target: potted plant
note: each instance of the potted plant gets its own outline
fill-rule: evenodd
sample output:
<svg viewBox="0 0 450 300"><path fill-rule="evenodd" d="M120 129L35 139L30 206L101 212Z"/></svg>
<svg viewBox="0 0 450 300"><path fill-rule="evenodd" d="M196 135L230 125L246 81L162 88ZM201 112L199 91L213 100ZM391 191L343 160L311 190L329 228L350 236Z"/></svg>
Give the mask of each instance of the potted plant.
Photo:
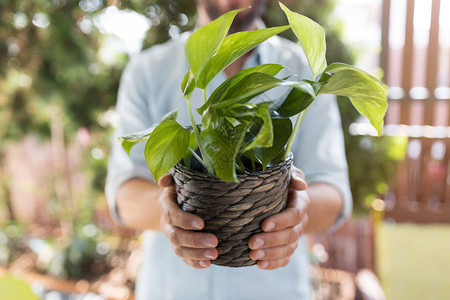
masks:
<svg viewBox="0 0 450 300"><path fill-rule="evenodd" d="M219 240L218 251L220 256L211 263L229 266L242 266L257 263L249 258L248 239L251 235L258 232L263 219L282 210L287 199L287 189L289 181L289 170L292 160L290 152L293 141L309 105L321 94L333 94L347 96L360 113L365 116L380 134L387 105L385 86L378 79L358 68L341 63L327 65L325 57L325 34L321 26L308 18L291 11L280 3L290 25L236 33L227 35L230 26L234 18L242 9L228 12L192 33L186 42L185 55L190 68L181 84L192 126L184 127L177 123L177 110L168 114L157 124L146 130L121 137L120 141L127 152L138 142L146 141L145 152L146 161L156 180L170 170L176 183L178 204L182 209L197 214L205 220L205 231L216 233ZM234 61L267 39L287 29L293 30L308 61L312 74L310 79L279 78L275 77L284 67L277 64L264 64L242 70L222 83L211 95L207 95L207 86L216 75ZM257 96L269 90L280 86L293 88L281 99L274 99L260 103L251 103ZM192 93L196 87L203 90L204 104L196 110L201 116L201 124L195 124L191 102Z"/></svg>

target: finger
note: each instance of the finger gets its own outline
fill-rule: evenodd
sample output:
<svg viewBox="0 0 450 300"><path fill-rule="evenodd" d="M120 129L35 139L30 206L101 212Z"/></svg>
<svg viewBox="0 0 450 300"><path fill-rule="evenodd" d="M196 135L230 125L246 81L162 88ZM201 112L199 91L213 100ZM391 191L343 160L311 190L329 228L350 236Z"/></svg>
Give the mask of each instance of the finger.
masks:
<svg viewBox="0 0 450 300"><path fill-rule="evenodd" d="M204 269L209 267L211 263L210 262L209 260L197 260L183 259L184 262L190 266L196 269Z"/></svg>
<svg viewBox="0 0 450 300"><path fill-rule="evenodd" d="M167 173L161 177L158 181L158 184L162 187L167 187L173 184L174 183L172 175L168 173Z"/></svg>
<svg viewBox="0 0 450 300"><path fill-rule="evenodd" d="M176 208L172 207L173 208L167 208L162 210L163 217L166 223L186 230L199 230L203 229L204 225L203 220L199 217L189 213L185 212L177 207Z"/></svg>
<svg viewBox="0 0 450 300"><path fill-rule="evenodd" d="M192 260L213 260L217 258L218 254L218 253L217 249L197 249L185 247L174 246L173 248L177 256L187 259Z"/></svg>
<svg viewBox="0 0 450 300"><path fill-rule="evenodd" d="M281 259L266 261L268 260L262 260L257 262L257 266L261 269L267 270L271 270L286 266L289 263L290 259L289 257L285 257L283 258L279 258Z"/></svg>
<svg viewBox="0 0 450 300"><path fill-rule="evenodd" d="M297 247L298 243L296 241L296 243L280 246L265 249L253 250L250 253L250 258L254 260L274 260L279 259L285 257L290 257L294 252Z"/></svg>
<svg viewBox="0 0 450 300"><path fill-rule="evenodd" d="M292 167L291 170L291 178L289 187L290 189L299 190L299 191L307 189L307 184L305 180L305 176L303 172L299 169L295 167Z"/></svg>
<svg viewBox="0 0 450 300"><path fill-rule="evenodd" d="M262 223L261 227L264 232L272 232L282 230L291 227L295 226L301 222L306 212L306 204L300 204L295 207L288 207L283 211L279 213L265 219Z"/></svg>
<svg viewBox="0 0 450 300"><path fill-rule="evenodd" d="M260 233L252 236L249 240L249 248L253 250L271 248L271 247L280 246L296 243L300 237L302 233L303 224L302 223L294 227L289 228L279 231L267 233Z"/></svg>
<svg viewBox="0 0 450 300"><path fill-rule="evenodd" d="M215 235L210 233L196 232L185 230L181 228L173 226L168 224L164 231L170 242L173 245L192 248L214 248L218 245L218 240Z"/></svg>
<svg viewBox="0 0 450 300"><path fill-rule="evenodd" d="M266 232L270 232L280 230L297 225L304 217L306 213L310 203L310 199L308 195L305 191L295 191L291 190L288 197L287 208L283 211L267 218L263 221L261 226L262 230Z"/></svg>
<svg viewBox="0 0 450 300"><path fill-rule="evenodd" d="M295 207L302 210L306 210L309 206L311 201L309 195L306 191L303 191L289 190L288 196L287 207Z"/></svg>
<svg viewBox="0 0 450 300"><path fill-rule="evenodd" d="M172 185L165 189L161 195L160 200L162 219L165 223L188 230L199 230L203 229L204 225L204 221L199 217L190 213L186 212L179 208L176 202L176 195L172 192L174 192L174 186Z"/></svg>

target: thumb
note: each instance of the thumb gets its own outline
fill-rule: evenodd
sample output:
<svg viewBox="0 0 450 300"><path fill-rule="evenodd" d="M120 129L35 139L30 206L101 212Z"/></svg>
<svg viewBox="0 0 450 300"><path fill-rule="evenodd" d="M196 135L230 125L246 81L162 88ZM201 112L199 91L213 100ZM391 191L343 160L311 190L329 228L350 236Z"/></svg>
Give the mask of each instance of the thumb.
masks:
<svg viewBox="0 0 450 300"><path fill-rule="evenodd" d="M167 187L173 184L174 182L171 174L167 173L161 177L158 181L158 184L162 187Z"/></svg>
<svg viewBox="0 0 450 300"><path fill-rule="evenodd" d="M291 178L290 187L291 189L300 190L298 191L306 190L308 186L305 180L305 176L303 172L299 169L295 167L292 167L291 172Z"/></svg>

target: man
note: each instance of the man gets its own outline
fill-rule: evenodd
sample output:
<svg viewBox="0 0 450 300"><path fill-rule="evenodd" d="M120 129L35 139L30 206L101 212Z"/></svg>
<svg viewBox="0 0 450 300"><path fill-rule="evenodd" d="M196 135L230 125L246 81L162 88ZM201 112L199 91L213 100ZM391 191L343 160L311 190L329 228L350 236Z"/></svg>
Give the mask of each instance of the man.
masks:
<svg viewBox="0 0 450 300"><path fill-rule="evenodd" d="M212 234L199 232L204 226L203 219L178 209L172 178L168 175L163 176L157 185L153 180L144 159L142 144L132 148L130 159L115 140L109 166L106 192L114 217L124 226L144 230L144 259L137 285L137 299L310 299L311 293L308 270L309 266L307 244L302 234L325 230L342 222L351 212L351 202L339 115L334 97L325 97L314 102L304 119L293 149L295 165L300 166L306 175L307 185L302 170L293 167L288 204L286 210L263 221L262 226L263 233L250 237L251 258L257 261L257 266L241 268L228 268L211 265L211 260L217 259L217 238ZM180 39L146 50L130 62L122 78L117 107L121 123L115 135L122 135L148 128L167 112L177 108L181 112L178 120L181 124L188 125L185 102L182 98L180 84L188 67L184 57L185 34ZM235 62L210 83L211 91L225 79L241 69L263 63L278 63L286 66L303 77L310 78L308 67L299 46L276 36ZM232 31L252 30L261 26L260 17L268 2L264 0L197 0L200 25L204 25L228 10L249 6L253 7L237 15ZM193 92L193 107L201 106L202 96Z"/></svg>

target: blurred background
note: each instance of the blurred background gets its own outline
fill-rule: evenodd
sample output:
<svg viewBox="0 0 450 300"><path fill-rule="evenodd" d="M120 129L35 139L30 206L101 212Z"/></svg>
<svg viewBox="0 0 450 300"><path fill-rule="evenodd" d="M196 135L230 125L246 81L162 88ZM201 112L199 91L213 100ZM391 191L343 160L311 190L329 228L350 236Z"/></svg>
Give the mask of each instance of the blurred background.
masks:
<svg viewBox="0 0 450 300"><path fill-rule="evenodd" d="M0 299L133 299L133 288L141 257L139 233L117 227L109 216L103 191L111 136L116 120L114 108L121 73L131 57L142 50L170 39L176 39L182 32L192 30L197 21L194 0L0 0ZM354 217L336 232L310 236L313 266L311 274L316 299L450 299L450 178L449 174L450 120L450 0L284 0L287 6L319 22L327 31L328 63L338 61L355 64L383 79L389 87L390 106L385 122L384 134L379 138L347 101L340 101L354 203ZM273 0L263 20L269 27L287 23Z"/></svg>

